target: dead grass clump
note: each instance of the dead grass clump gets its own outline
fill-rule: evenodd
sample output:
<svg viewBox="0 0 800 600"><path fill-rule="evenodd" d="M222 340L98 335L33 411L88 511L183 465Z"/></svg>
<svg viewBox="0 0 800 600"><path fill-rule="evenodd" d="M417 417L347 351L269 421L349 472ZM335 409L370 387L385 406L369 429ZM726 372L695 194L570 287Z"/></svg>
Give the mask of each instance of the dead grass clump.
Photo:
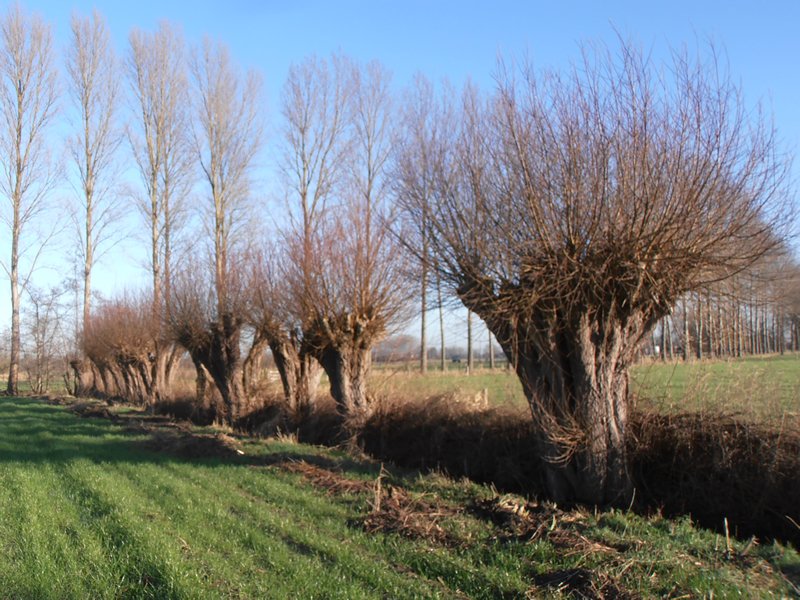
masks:
<svg viewBox="0 0 800 600"><path fill-rule="evenodd" d="M604 573L596 573L584 567L550 572L534 576L534 587L526 595L530 598L538 598L544 590L554 593L568 594L572 598L578 598L582 600L634 600L641 597L622 588L614 578Z"/></svg>
<svg viewBox="0 0 800 600"><path fill-rule="evenodd" d="M68 405L69 410L80 417L87 418L102 418L111 420L115 420L116 416L109 411L107 407L96 402L74 402Z"/></svg>
<svg viewBox="0 0 800 600"><path fill-rule="evenodd" d="M472 508L475 513L491 522L500 528L505 537L527 540L536 540L541 538L550 528L555 526L556 515L559 511L554 507L530 503L511 494L507 494L475 502Z"/></svg>
<svg viewBox="0 0 800 600"><path fill-rule="evenodd" d="M587 515L579 510L567 511L558 509L555 505L529 502L513 495L507 494L475 502L472 508L473 512L489 520L499 528L500 532L498 539L514 539L528 541L546 540L563 551L567 556L579 554L584 555L601 553L606 554L619 554L616 549L586 537L580 532L586 528Z"/></svg>
<svg viewBox="0 0 800 600"><path fill-rule="evenodd" d="M438 544L453 546L460 544L458 539L443 528L440 521L444 518L457 514L461 510L438 503L429 502L421 498L414 498L402 487L383 484L384 472L373 482L346 478L340 473L302 460L278 462L274 466L283 470L301 475L314 486L323 490L329 495L354 494L368 494L372 497L370 512L357 522L368 533L391 533L414 539L421 539Z"/></svg>
<svg viewBox="0 0 800 600"><path fill-rule="evenodd" d="M323 489L329 494L357 494L371 491L372 483L364 481L346 478L341 473L312 464L303 460L298 461L285 461L274 464L275 467L288 472L300 474L315 487Z"/></svg>
<svg viewBox="0 0 800 600"><path fill-rule="evenodd" d="M208 426L215 422L218 413L214 402L199 402L194 396L188 395L183 395L167 399L161 400L155 405L154 410L155 414L168 416L176 420L189 421L197 425L204 426Z"/></svg>
<svg viewBox="0 0 800 600"><path fill-rule="evenodd" d="M672 415L638 413L630 420L630 455L640 501L652 507L661 509L668 515L687 513L704 526L720 530L726 518L730 526L730 533L738 537L756 536L800 543L800 528L793 523L800 522L800 486L797 482L800 471L800 421L790 418L777 426L749 421L737 415L694 413Z"/></svg>
<svg viewBox="0 0 800 600"><path fill-rule="evenodd" d="M459 509L438 503L433 503L421 498L413 498L402 488L391 485L383 486L380 476L375 485L371 512L362 521L364 530L371 533L379 532L396 534L411 539L421 539L432 543L454 547L462 542L442 526L442 520L458 514Z"/></svg>
<svg viewBox="0 0 800 600"><path fill-rule="evenodd" d="M194 433L178 428L158 428L150 430L150 438L143 443L149 449L167 453L184 458L194 459L199 458L229 458L243 455L244 453L235 439L223 433L209 434L202 434Z"/></svg>
<svg viewBox="0 0 800 600"><path fill-rule="evenodd" d="M75 402L74 398L61 395L56 395L49 394L40 397L48 404L56 406L71 406Z"/></svg>
<svg viewBox="0 0 800 600"><path fill-rule="evenodd" d="M359 440L365 451L375 457L408 467L429 470L440 470L453 477L466 476L475 481L490 483L506 491L527 492L543 490L540 462L534 447L530 414L523 409L497 408L464 410L464 403L454 401L451 395L445 394L422 401L390 401L382 403L365 425Z"/></svg>

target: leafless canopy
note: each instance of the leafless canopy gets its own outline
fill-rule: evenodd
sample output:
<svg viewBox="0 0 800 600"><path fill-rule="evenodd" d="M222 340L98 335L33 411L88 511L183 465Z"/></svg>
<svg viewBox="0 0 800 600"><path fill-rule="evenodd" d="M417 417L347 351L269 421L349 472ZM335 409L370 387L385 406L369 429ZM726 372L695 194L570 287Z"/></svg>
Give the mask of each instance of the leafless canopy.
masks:
<svg viewBox="0 0 800 600"><path fill-rule="evenodd" d="M190 184L191 168L189 146L190 125L187 68L183 37L170 23L162 22L152 35L135 29L129 36L130 49L126 65L133 101L134 120L128 130L128 135L145 192L137 203L149 228L154 305L160 307L166 297L168 301L173 244Z"/></svg>
<svg viewBox="0 0 800 600"><path fill-rule="evenodd" d="M206 181L209 187L210 205L208 224L212 234L217 296L223 313L227 273L230 267L228 254L241 232L241 228L249 220L248 207L251 194L252 172L263 140L260 117L261 101L261 79L257 73L240 74L231 60L227 47L206 39L193 54L191 65L193 75L195 108L197 123L194 139L195 150Z"/></svg>
<svg viewBox="0 0 800 600"><path fill-rule="evenodd" d="M311 58L291 70L284 90L283 113L285 118L283 167L292 225L285 237L286 250L282 265L292 318L291 327L302 332L302 353L312 355L321 363L331 381L331 392L343 417L360 419L369 413L366 385L372 345L380 340L403 308L406 299L395 238L389 232L394 216L388 201L387 177L391 143L392 108L388 73L376 63L360 66L342 57L333 57L329 62Z"/></svg>
<svg viewBox="0 0 800 600"><path fill-rule="evenodd" d="M582 61L566 72L537 73L528 64L519 69L500 66L496 92L487 98L469 86L462 95L459 124L451 143L431 147L442 151L430 205L421 205L412 194L403 199L415 222L430 222L429 238L441 273L468 307L484 319L516 366L540 433L540 451L553 467L548 474L551 491L557 498L599 502L624 501L631 489L625 461L624 439L627 408L627 370L642 339L685 291L728 276L748 266L777 242L776 232L783 220L787 163L776 147L774 132L759 112L748 111L737 87L730 82L713 53L707 62L677 52L664 73L632 45L622 42L617 50L587 46ZM423 210L431 211L428 220L419 218Z"/></svg>
<svg viewBox="0 0 800 600"><path fill-rule="evenodd" d="M71 24L72 38L66 54L67 70L70 96L77 113L74 136L70 139L70 154L78 175L80 200L73 214L83 266L84 300L83 305L83 321L85 325L89 320L91 301L91 278L93 266L104 248L113 244L112 234L120 232L113 230L119 215L119 197L115 195L112 182L118 170L114 168L114 157L122 139L121 132L115 121L120 94L119 70L106 23L95 11L90 19L73 16Z"/></svg>

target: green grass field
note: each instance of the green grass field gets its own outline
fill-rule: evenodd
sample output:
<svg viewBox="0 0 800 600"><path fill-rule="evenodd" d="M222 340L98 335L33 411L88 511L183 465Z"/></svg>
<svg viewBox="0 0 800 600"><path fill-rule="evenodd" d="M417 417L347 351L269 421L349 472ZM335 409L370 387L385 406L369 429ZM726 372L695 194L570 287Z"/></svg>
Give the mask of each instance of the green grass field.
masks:
<svg viewBox="0 0 800 600"><path fill-rule="evenodd" d="M382 489L392 483L404 492L377 496L374 489L381 465L355 460L338 453L287 442L238 440L242 453L226 458L180 458L145 445L151 433L102 419L79 418L63 408L32 399L0 398L0 598L486 598L563 597L595 590L635 592L646 597L786 597L797 592L800 560L796 552L778 545L747 546L695 528L686 520L647 519L619 511L602 513L545 511L535 535L504 528L467 507L495 497L490 489L463 482L399 471L382 480ZM412 531L367 531L363 524L368 515L386 516L396 498L412 500L408 514L430 527L429 535ZM311 465L342 484L323 486L282 465ZM383 512L376 511L375 498L383 498Z"/></svg>
<svg viewBox="0 0 800 600"><path fill-rule="evenodd" d="M758 418L800 414L800 354L788 354L781 356L755 357L729 361L661 362L642 362L631 370L631 389L648 408L669 412L692 410L709 410L741 413ZM522 407L526 404L519 381L513 372L505 369L480 370L468 377L463 370L442 372L433 369L423 377L408 365L379 368L373 375L372 385L378 394L421 400L429 396L448 393L469 397L485 390L492 405Z"/></svg>
<svg viewBox="0 0 800 600"><path fill-rule="evenodd" d="M655 362L638 365L632 372L633 387L638 396L646 399L653 405L662 410L703 410L737 412L756 417L780 417L787 413L796 416L800 413L800 354L786 354L781 356L753 357L727 361L704 361L685 363L667 363Z"/></svg>

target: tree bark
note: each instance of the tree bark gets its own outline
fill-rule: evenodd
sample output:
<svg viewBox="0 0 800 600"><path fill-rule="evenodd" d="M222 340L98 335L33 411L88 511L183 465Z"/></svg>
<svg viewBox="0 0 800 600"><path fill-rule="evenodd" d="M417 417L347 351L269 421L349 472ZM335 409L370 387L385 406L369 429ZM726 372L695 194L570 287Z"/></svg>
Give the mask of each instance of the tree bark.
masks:
<svg viewBox="0 0 800 600"><path fill-rule="evenodd" d="M472 333L472 312L468 309L467 316L467 374L471 375L474 371L473 336Z"/></svg>
<svg viewBox="0 0 800 600"><path fill-rule="evenodd" d="M343 421L345 433L353 433L358 431L370 416L372 408L367 395L367 378L371 364L371 352L357 344L352 346L340 347L327 346L320 355L320 363L330 381L330 393L336 403L338 412Z"/></svg>
<svg viewBox="0 0 800 600"><path fill-rule="evenodd" d="M437 273L436 282L439 318L440 334L440 363L442 373L446 372L446 352L445 335L444 316L444 312L440 278Z"/></svg>
<svg viewBox="0 0 800 600"><path fill-rule="evenodd" d="M248 396L252 396L255 392L255 387L258 380L258 373L261 367L263 355L265 350L268 346L268 340L256 331L253 341L243 364L243 383L244 389Z"/></svg>
<svg viewBox="0 0 800 600"><path fill-rule="evenodd" d="M699 292L696 296L696 327L697 331L696 352L696 356L698 360L703 360L703 337L704 337L702 305Z"/></svg>
<svg viewBox="0 0 800 600"><path fill-rule="evenodd" d="M297 341L288 337L277 336L269 340L270 348L281 380L286 404L289 416L295 427L299 427L314 411L316 391L322 374L322 369L318 362L310 354L299 349Z"/></svg>
<svg viewBox="0 0 800 600"><path fill-rule="evenodd" d="M70 366L74 374L74 389L70 390L73 396L78 397L85 397L95 395L97 388L95 377L91 362L86 359L77 359L70 361Z"/></svg>
<svg viewBox="0 0 800 600"><path fill-rule="evenodd" d="M423 236L423 261L421 277L421 301L420 314L421 318L420 339L420 371L423 375L427 373L428 364L427 347L427 292L428 282L427 262L426 240Z"/></svg>
<svg viewBox="0 0 800 600"><path fill-rule="evenodd" d="M689 362L691 353L690 348L690 337L689 322L688 309L685 294L682 300L684 333L683 346L683 362Z"/></svg>
<svg viewBox="0 0 800 600"><path fill-rule="evenodd" d="M17 234L12 239L11 283L12 317L11 330L9 371L6 390L9 395L18 395L19 366L20 356L20 304L17 245Z"/></svg>
<svg viewBox="0 0 800 600"><path fill-rule="evenodd" d="M240 416L246 398L243 386L243 378L240 345L241 324L235 316L229 313L224 313L217 321L211 324L209 348L203 362L212 378L222 398L224 409L223 421L230 426L235 426Z"/></svg>
<svg viewBox="0 0 800 600"><path fill-rule="evenodd" d="M584 502L589 504L627 506L632 499L633 483L629 470L625 439L628 411L628 368L635 356L639 341L656 320L647 323L641 315L633 315L623 320L584 314L571 323L556 319L543 324L518 319L515 329L504 323L485 319L512 363L520 379L533 416L535 443L543 465L549 494L558 503Z"/></svg>

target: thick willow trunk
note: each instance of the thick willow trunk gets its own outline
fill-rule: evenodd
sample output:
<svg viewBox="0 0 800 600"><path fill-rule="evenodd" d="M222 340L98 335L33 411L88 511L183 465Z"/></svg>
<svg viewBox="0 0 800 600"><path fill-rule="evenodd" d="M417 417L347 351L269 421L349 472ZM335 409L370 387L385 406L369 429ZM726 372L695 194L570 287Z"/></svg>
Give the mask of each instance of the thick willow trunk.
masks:
<svg viewBox="0 0 800 600"><path fill-rule="evenodd" d="M242 370L240 366L236 366L232 368L226 368L221 372L211 373L213 379L222 399L225 412L223 416L223 421L228 425L234 427L239 420L243 413L246 398L242 381Z"/></svg>
<svg viewBox="0 0 800 600"><path fill-rule="evenodd" d="M352 432L362 427L371 414L372 407L367 395L367 378L371 364L371 352L357 344L352 346L328 346L320 353L320 362L330 381L330 392L337 405L337 409L346 429Z"/></svg>
<svg viewBox="0 0 800 600"><path fill-rule="evenodd" d="M268 345L268 340L258 333L256 333L253 342L243 363L243 386L246 393L250 396L255 394L261 368L262 360L264 352Z"/></svg>
<svg viewBox="0 0 800 600"><path fill-rule="evenodd" d="M202 362L211 376L222 398L225 412L223 419L225 423L231 426L235 426L242 414L246 400L245 390L243 384L243 371L240 347L241 322L230 314L224 314L221 318L211 324L209 344L202 358Z"/></svg>
<svg viewBox="0 0 800 600"><path fill-rule="evenodd" d="M205 406L206 397L208 386L208 378L206 370L199 358L190 353L191 358L196 371L195 388L196 400L201 406Z"/></svg>
<svg viewBox="0 0 800 600"><path fill-rule="evenodd" d="M96 382L95 373L92 363L87 359L76 359L69 362L74 375L74 380L72 388L69 393L76 397L86 397L95 395L98 391Z"/></svg>
<svg viewBox="0 0 800 600"><path fill-rule="evenodd" d="M270 340L269 344L281 381L289 417L297 427L312 414L315 406L316 391L322 374L322 369L318 362L310 354L302 352L292 340L281 337L275 337Z"/></svg>
<svg viewBox="0 0 800 600"><path fill-rule="evenodd" d="M633 489L626 453L626 426L628 414L628 368L638 342L646 329L640 320L629 326L610 320L599 322L585 315L576 322L566 323L555 321L538 323L534 332L533 325L521 324L513 332L506 323L496 327L495 335L515 367L531 409L538 453L542 458L548 492L555 501L562 503L580 502L598 505L627 505L631 500Z"/></svg>

